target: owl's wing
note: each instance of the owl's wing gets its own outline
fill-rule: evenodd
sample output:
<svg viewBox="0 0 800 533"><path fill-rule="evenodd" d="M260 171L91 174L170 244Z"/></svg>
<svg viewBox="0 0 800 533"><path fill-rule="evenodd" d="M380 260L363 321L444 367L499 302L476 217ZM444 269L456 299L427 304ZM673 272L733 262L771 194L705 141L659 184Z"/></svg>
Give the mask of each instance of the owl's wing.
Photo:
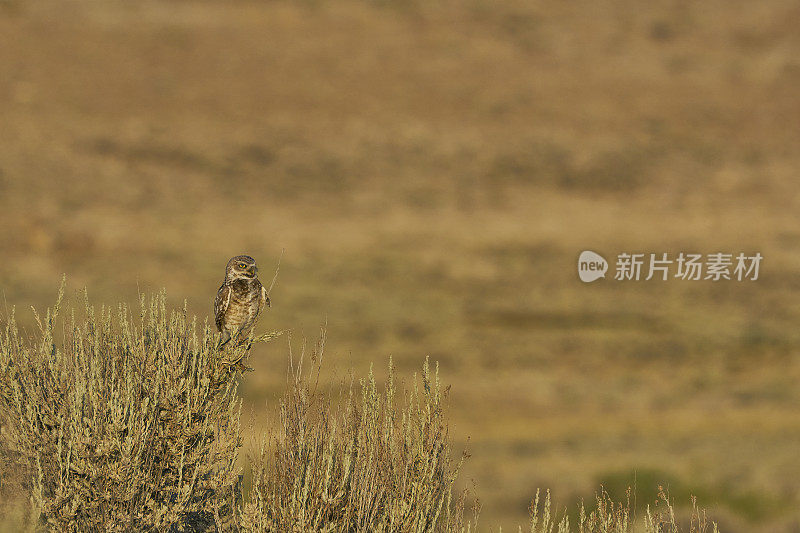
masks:
<svg viewBox="0 0 800 533"><path fill-rule="evenodd" d="M232 289L230 285L223 284L218 291L214 303L214 312L216 325L219 331L223 330L224 317L230 304Z"/></svg>

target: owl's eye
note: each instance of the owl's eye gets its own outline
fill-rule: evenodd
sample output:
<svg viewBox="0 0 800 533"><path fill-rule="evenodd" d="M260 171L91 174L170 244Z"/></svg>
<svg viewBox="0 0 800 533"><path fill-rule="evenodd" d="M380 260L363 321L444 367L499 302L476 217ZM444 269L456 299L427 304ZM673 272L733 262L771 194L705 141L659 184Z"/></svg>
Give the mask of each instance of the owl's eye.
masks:
<svg viewBox="0 0 800 533"><path fill-rule="evenodd" d="M247 267L248 266L244 263L239 263L238 266L240 269L246 269Z"/></svg>

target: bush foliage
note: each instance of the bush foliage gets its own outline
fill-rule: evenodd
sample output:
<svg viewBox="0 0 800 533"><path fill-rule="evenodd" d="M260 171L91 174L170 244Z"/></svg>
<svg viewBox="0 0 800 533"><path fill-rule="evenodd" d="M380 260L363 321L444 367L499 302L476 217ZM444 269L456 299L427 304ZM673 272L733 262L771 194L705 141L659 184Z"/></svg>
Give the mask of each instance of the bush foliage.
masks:
<svg viewBox="0 0 800 533"><path fill-rule="evenodd" d="M243 527L249 531L313 531L336 532L363 531L389 532L462 531L465 526L463 519L464 495L453 499L453 487L462 461L452 462L438 370L431 374L427 359L422 370L421 385L415 377L413 387L398 413L394 375L390 360L388 383L380 392L372 373L360 383L360 393L350 384L336 405L317 392L313 373L302 375L302 356L280 404L280 421L254 461L254 486L243 515ZM319 370L323 341L311 353L312 364Z"/></svg>
<svg viewBox="0 0 800 533"><path fill-rule="evenodd" d="M12 310L0 335L0 528L80 532L108 531L381 532L470 532L477 529L478 504L471 519L465 519L467 494L453 488L466 454L453 460L449 443L445 399L438 372L425 364L406 392L398 392L391 362L386 386L379 388L372 373L356 385L354 380L331 397L317 390L325 336L307 354L305 348L295 362L290 349L287 388L279 403L277 421L252 459L253 485L244 501L237 461L241 445L239 379L246 347L219 350L219 336L206 325L200 330L184 309L167 311L165 293L140 300L137 316L126 306L95 309L86 299L79 318L73 309L65 320L59 320L64 289L63 284L56 305L41 316L34 311L37 328L30 336L20 332ZM580 505L575 529L566 514L555 518L548 493L531 504L531 533L569 532L662 533L679 531L672 504L662 491L655 509L636 522L628 506L616 504L602 491L590 511ZM717 529L693 503L688 532L701 533ZM278 335L273 332L251 340L264 342Z"/></svg>
<svg viewBox="0 0 800 533"><path fill-rule="evenodd" d="M95 531L168 530L214 523L222 515L232 515L231 496L238 479L234 466L240 441L239 415L240 401L230 369L217 363L216 335L206 326L198 338L195 321L187 319L186 310L167 312L164 294L140 302L139 316L134 318L127 307L95 309L86 302L84 318L78 319L73 311L60 329L56 325L64 287L55 307L43 317L35 314L38 330L29 340L21 337L12 313L0 343L2 442L7 455L13 455L28 477L22 486L29 491L39 521L58 531Z"/></svg>

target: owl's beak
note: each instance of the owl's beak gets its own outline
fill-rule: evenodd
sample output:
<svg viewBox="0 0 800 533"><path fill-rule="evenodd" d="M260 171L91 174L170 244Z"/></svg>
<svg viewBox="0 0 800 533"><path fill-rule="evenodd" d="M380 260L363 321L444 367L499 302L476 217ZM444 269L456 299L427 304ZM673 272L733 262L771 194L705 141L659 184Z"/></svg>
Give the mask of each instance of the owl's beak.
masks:
<svg viewBox="0 0 800 533"><path fill-rule="evenodd" d="M248 274L252 277L255 277L258 271L258 269L254 264L247 269Z"/></svg>

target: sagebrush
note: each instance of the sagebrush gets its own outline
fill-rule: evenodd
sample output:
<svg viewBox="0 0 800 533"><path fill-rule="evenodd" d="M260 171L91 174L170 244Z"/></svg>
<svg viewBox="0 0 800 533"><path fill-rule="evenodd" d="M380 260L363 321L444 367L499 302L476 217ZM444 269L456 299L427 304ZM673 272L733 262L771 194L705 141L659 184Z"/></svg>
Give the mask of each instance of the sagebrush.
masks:
<svg viewBox="0 0 800 533"><path fill-rule="evenodd" d="M125 305L97 310L87 303L80 319L73 310L60 328L57 324L64 286L55 307L42 317L36 314L38 330L28 338L22 336L11 313L0 343L0 409L2 413L2 447L26 475L20 487L28 493L33 504L31 520L59 531L161 531L207 527L233 515L233 495L238 479L235 462L240 441L239 413L241 402L229 367L221 363L215 336L207 325L198 337L195 320L188 320L185 310L167 312L164 293L141 302L136 319Z"/></svg>
<svg viewBox="0 0 800 533"><path fill-rule="evenodd" d="M324 333L314 348L294 358L290 347L287 387L278 405L276 421L250 462L254 481L247 497L242 498L242 477L236 465L242 444L238 363L248 352L244 347L220 350L218 334L189 317L185 309L167 310L165 293L140 298L137 315L125 305L97 310L85 299L81 311L70 310L66 319L60 319L64 284L55 305L42 316L33 311L37 326L31 335L20 331L12 309L0 338L0 528L80 532L108 531L383 532L476 532L479 504L455 484L466 453L454 456L449 443L446 402L437 367L432 371L427 360L406 390L398 390L391 359L387 383L379 388L371 371L366 379L350 381L337 390L323 394L317 386L324 350ZM556 513L547 494L531 503L531 533L604 532L627 533L704 532L717 528L692 501L691 519L681 530L671 500L661 491L656 507L635 521L628 503L617 504L602 490L591 508L580 505L574 527L565 512ZM250 340L265 341L278 335L273 332Z"/></svg>
<svg viewBox="0 0 800 533"><path fill-rule="evenodd" d="M410 392L402 402L397 401L393 368L390 360L388 381L381 392L371 371L356 390L352 381L335 403L317 391L313 373L303 374L303 355L295 370L290 370L291 379L280 404L280 419L252 463L254 470L254 485L243 515L243 527L249 531L313 531L336 532L363 531L389 532L464 531L464 493L453 495L453 486L463 459L452 460L438 370L431 372L426 359L419 383L415 376ZM324 342L324 335L311 354L310 363L319 370Z"/></svg>

